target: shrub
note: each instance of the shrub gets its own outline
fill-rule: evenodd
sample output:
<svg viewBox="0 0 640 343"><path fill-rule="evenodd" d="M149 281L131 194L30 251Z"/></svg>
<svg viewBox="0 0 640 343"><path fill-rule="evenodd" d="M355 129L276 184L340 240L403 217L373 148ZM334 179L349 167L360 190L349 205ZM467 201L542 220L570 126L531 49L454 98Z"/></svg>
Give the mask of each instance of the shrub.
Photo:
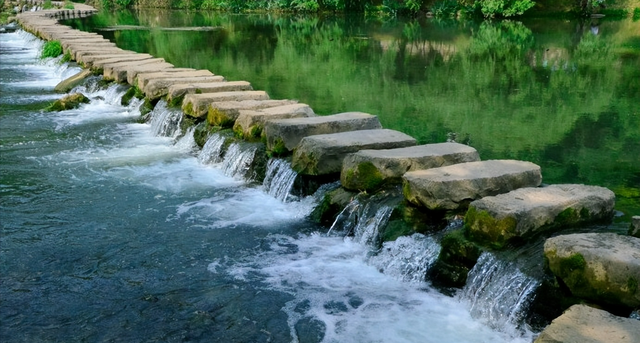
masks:
<svg viewBox="0 0 640 343"><path fill-rule="evenodd" d="M485 18L504 17L510 17L523 14L526 11L534 6L535 2L528 0L483 0L475 3L476 6L479 6L482 13Z"/></svg>
<svg viewBox="0 0 640 343"><path fill-rule="evenodd" d="M52 1L50 0L45 0L43 4L43 9L52 9L53 7Z"/></svg>
<svg viewBox="0 0 640 343"><path fill-rule="evenodd" d="M454 17L459 8L458 2L454 0L442 0L444 1L439 1L435 3L432 7L432 12L435 17L440 18Z"/></svg>
<svg viewBox="0 0 640 343"><path fill-rule="evenodd" d="M55 41L50 41L46 42L42 49L41 58L57 57L63 53L63 50L61 45L59 41L53 40Z"/></svg>

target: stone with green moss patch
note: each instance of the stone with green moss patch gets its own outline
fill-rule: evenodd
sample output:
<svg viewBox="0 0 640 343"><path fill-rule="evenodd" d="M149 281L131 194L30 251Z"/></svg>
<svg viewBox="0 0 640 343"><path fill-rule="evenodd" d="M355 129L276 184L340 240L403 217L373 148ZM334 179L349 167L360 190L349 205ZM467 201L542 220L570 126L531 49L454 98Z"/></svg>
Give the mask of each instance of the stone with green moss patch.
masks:
<svg viewBox="0 0 640 343"><path fill-rule="evenodd" d="M60 111L73 109L78 108L81 104L85 103L89 103L90 101L86 96L80 93L75 93L66 96L54 102L45 109L47 111Z"/></svg>
<svg viewBox="0 0 640 343"><path fill-rule="evenodd" d="M581 234L562 235L547 239L544 245L544 251L546 262L550 271L568 287L573 295L584 298L599 304L626 307L630 309L640 306L640 291L637 286L640 274L640 238L619 235L612 233L587 233Z"/></svg>
<svg viewBox="0 0 640 343"><path fill-rule="evenodd" d="M440 243L442 247L437 260L430 273L435 282L439 286L460 288L464 286L469 272L477 262L482 250L480 247L466 237L462 228L451 232L445 235Z"/></svg>

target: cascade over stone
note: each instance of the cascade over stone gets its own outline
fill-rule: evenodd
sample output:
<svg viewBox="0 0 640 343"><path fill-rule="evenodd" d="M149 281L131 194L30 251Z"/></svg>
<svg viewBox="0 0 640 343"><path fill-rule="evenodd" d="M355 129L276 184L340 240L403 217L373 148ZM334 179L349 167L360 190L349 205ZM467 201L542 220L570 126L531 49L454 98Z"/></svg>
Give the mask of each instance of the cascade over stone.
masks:
<svg viewBox="0 0 640 343"><path fill-rule="evenodd" d="M362 130L310 136L303 138L299 145L294 151L292 162L292 168L300 174L307 175L323 175L339 173L342 167L342 163L345 156L350 153L365 149L386 149L412 146L416 144L416 139L401 132L387 129L378 129L376 130Z"/></svg>
<svg viewBox="0 0 640 343"><path fill-rule="evenodd" d="M407 172L403 177L403 190L406 199L414 205L421 206L434 210L451 210L466 206L469 202L483 197L505 193L518 188L527 187L537 187L542 181L540 167L530 162L511 160L489 160L487 161L469 162L425 170Z"/></svg>
<svg viewBox="0 0 640 343"><path fill-rule="evenodd" d="M475 240L482 241L497 247L501 247L507 242L515 238L529 237L547 229L572 226L583 223L612 217L615 203L615 194L608 189L603 187L574 184L562 184L538 188L521 188L508 193L495 196L489 196L472 202L465 218L465 222L470 234Z"/></svg>
<svg viewBox="0 0 640 343"><path fill-rule="evenodd" d="M640 238L618 235L614 233L586 233L557 236L547 239L544 245L544 254L550 270L568 287L573 295L591 300L598 303L635 308L640 306Z"/></svg>
<svg viewBox="0 0 640 343"><path fill-rule="evenodd" d="M209 108L213 103L220 102L227 102L249 100L269 100L269 97L267 93L263 91L239 91L237 92L224 92L200 94L188 94L186 95L182 105L182 110L187 114L194 117L201 117L211 110Z"/></svg>
<svg viewBox="0 0 640 343"><path fill-rule="evenodd" d="M305 137L315 135L335 133L359 130L368 130L381 129L382 127L377 117L366 113L358 112L348 112L333 115L304 118L295 118L269 121L265 126L264 131L267 142L267 150L275 152L279 154L293 150L300 142Z"/></svg>
<svg viewBox="0 0 640 343"><path fill-rule="evenodd" d="M299 118L316 116L311 107L306 104L291 104L288 105L256 110L241 110L239 115L235 122L233 129L237 133L243 137L250 138L259 137L263 131L264 125L267 121L279 119Z"/></svg>
<svg viewBox="0 0 640 343"><path fill-rule="evenodd" d="M239 115L241 110L254 110L293 104L298 102L294 100L245 100L243 101L232 101L211 103L208 108L207 113L207 121L211 126L232 127Z"/></svg>
<svg viewBox="0 0 640 343"><path fill-rule="evenodd" d="M635 343L640 342L640 321L633 319L615 316L605 311L597 309L584 305L574 305L553 321L538 337L533 343Z"/></svg>
<svg viewBox="0 0 640 343"><path fill-rule="evenodd" d="M343 187L353 190L373 190L385 183L394 182L400 183L402 175L408 171L420 170L479 160L479 154L474 148L458 143L438 143L403 148L379 150L362 150L346 156L343 162L340 179Z"/></svg>
<svg viewBox="0 0 640 343"><path fill-rule="evenodd" d="M64 93L68 92L75 87L83 82L87 78L92 75L92 71L86 69L62 81L55 86L54 91L60 93Z"/></svg>

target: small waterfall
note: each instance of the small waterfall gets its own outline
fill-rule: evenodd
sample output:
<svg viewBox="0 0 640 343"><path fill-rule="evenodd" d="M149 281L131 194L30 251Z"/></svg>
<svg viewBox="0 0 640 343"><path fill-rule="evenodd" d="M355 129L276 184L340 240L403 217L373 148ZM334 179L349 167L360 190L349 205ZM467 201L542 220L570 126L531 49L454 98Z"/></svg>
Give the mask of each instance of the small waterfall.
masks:
<svg viewBox="0 0 640 343"><path fill-rule="evenodd" d="M193 134L195 130L195 126L191 126L183 136L175 142L175 147L181 150L190 152L194 150L196 146L196 143Z"/></svg>
<svg viewBox="0 0 640 343"><path fill-rule="evenodd" d="M267 166L266 176L263 182L263 185L267 193L279 200L286 202L295 181L297 174L291 167L287 161L280 159L270 159Z"/></svg>
<svg viewBox="0 0 640 343"><path fill-rule="evenodd" d="M217 133L212 134L204 145L198 156L198 161L203 164L210 164L219 163L223 161L223 153L222 151L224 144L226 138L221 135Z"/></svg>
<svg viewBox="0 0 640 343"><path fill-rule="evenodd" d="M228 176L239 178L245 178L251 166L257 150L256 147L251 146L247 148L243 149L241 145L237 143L232 143L225 155L224 159L222 163L224 174Z"/></svg>
<svg viewBox="0 0 640 343"><path fill-rule="evenodd" d="M167 106L167 102L161 99L150 114L150 123L152 131L156 136L175 137L180 133L180 126L183 116L181 109L172 109Z"/></svg>
<svg viewBox="0 0 640 343"><path fill-rule="evenodd" d="M362 244L376 246L380 243L380 229L386 227L392 212L394 208L387 206L383 206L375 210L369 202L364 208L358 221L353 230L355 239Z"/></svg>
<svg viewBox="0 0 640 343"><path fill-rule="evenodd" d="M528 306L532 300L530 297L539 285L539 281L522 273L515 264L497 259L493 254L485 252L481 256L476 264L469 274L467 284L460 293L460 298L470 302L470 311L473 317L486 319L489 325L498 330L510 326L519 326L523 321Z"/></svg>
<svg viewBox="0 0 640 343"><path fill-rule="evenodd" d="M441 247L439 243L431 237L416 233L410 236L402 236L393 241L384 243L382 248L378 254L370 258L369 262L387 275L391 275L407 282L424 282L427 272L436 260L439 254Z"/></svg>

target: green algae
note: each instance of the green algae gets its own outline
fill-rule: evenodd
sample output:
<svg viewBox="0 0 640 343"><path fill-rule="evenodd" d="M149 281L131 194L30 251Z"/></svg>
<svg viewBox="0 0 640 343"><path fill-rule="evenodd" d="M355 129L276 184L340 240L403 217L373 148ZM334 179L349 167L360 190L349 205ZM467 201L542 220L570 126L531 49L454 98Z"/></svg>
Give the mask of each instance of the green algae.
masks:
<svg viewBox="0 0 640 343"><path fill-rule="evenodd" d="M512 217L507 217L500 219L494 218L488 211L482 210L477 210L474 206L470 206L464 218L465 226L469 233L470 238L473 240L491 247L495 249L503 249L510 240L516 236L516 232L517 220Z"/></svg>
<svg viewBox="0 0 640 343"><path fill-rule="evenodd" d="M374 191L384 184L385 179L384 176L373 163L366 161L367 162L358 163L355 168L348 169L344 175L343 186L350 189L364 191Z"/></svg>

